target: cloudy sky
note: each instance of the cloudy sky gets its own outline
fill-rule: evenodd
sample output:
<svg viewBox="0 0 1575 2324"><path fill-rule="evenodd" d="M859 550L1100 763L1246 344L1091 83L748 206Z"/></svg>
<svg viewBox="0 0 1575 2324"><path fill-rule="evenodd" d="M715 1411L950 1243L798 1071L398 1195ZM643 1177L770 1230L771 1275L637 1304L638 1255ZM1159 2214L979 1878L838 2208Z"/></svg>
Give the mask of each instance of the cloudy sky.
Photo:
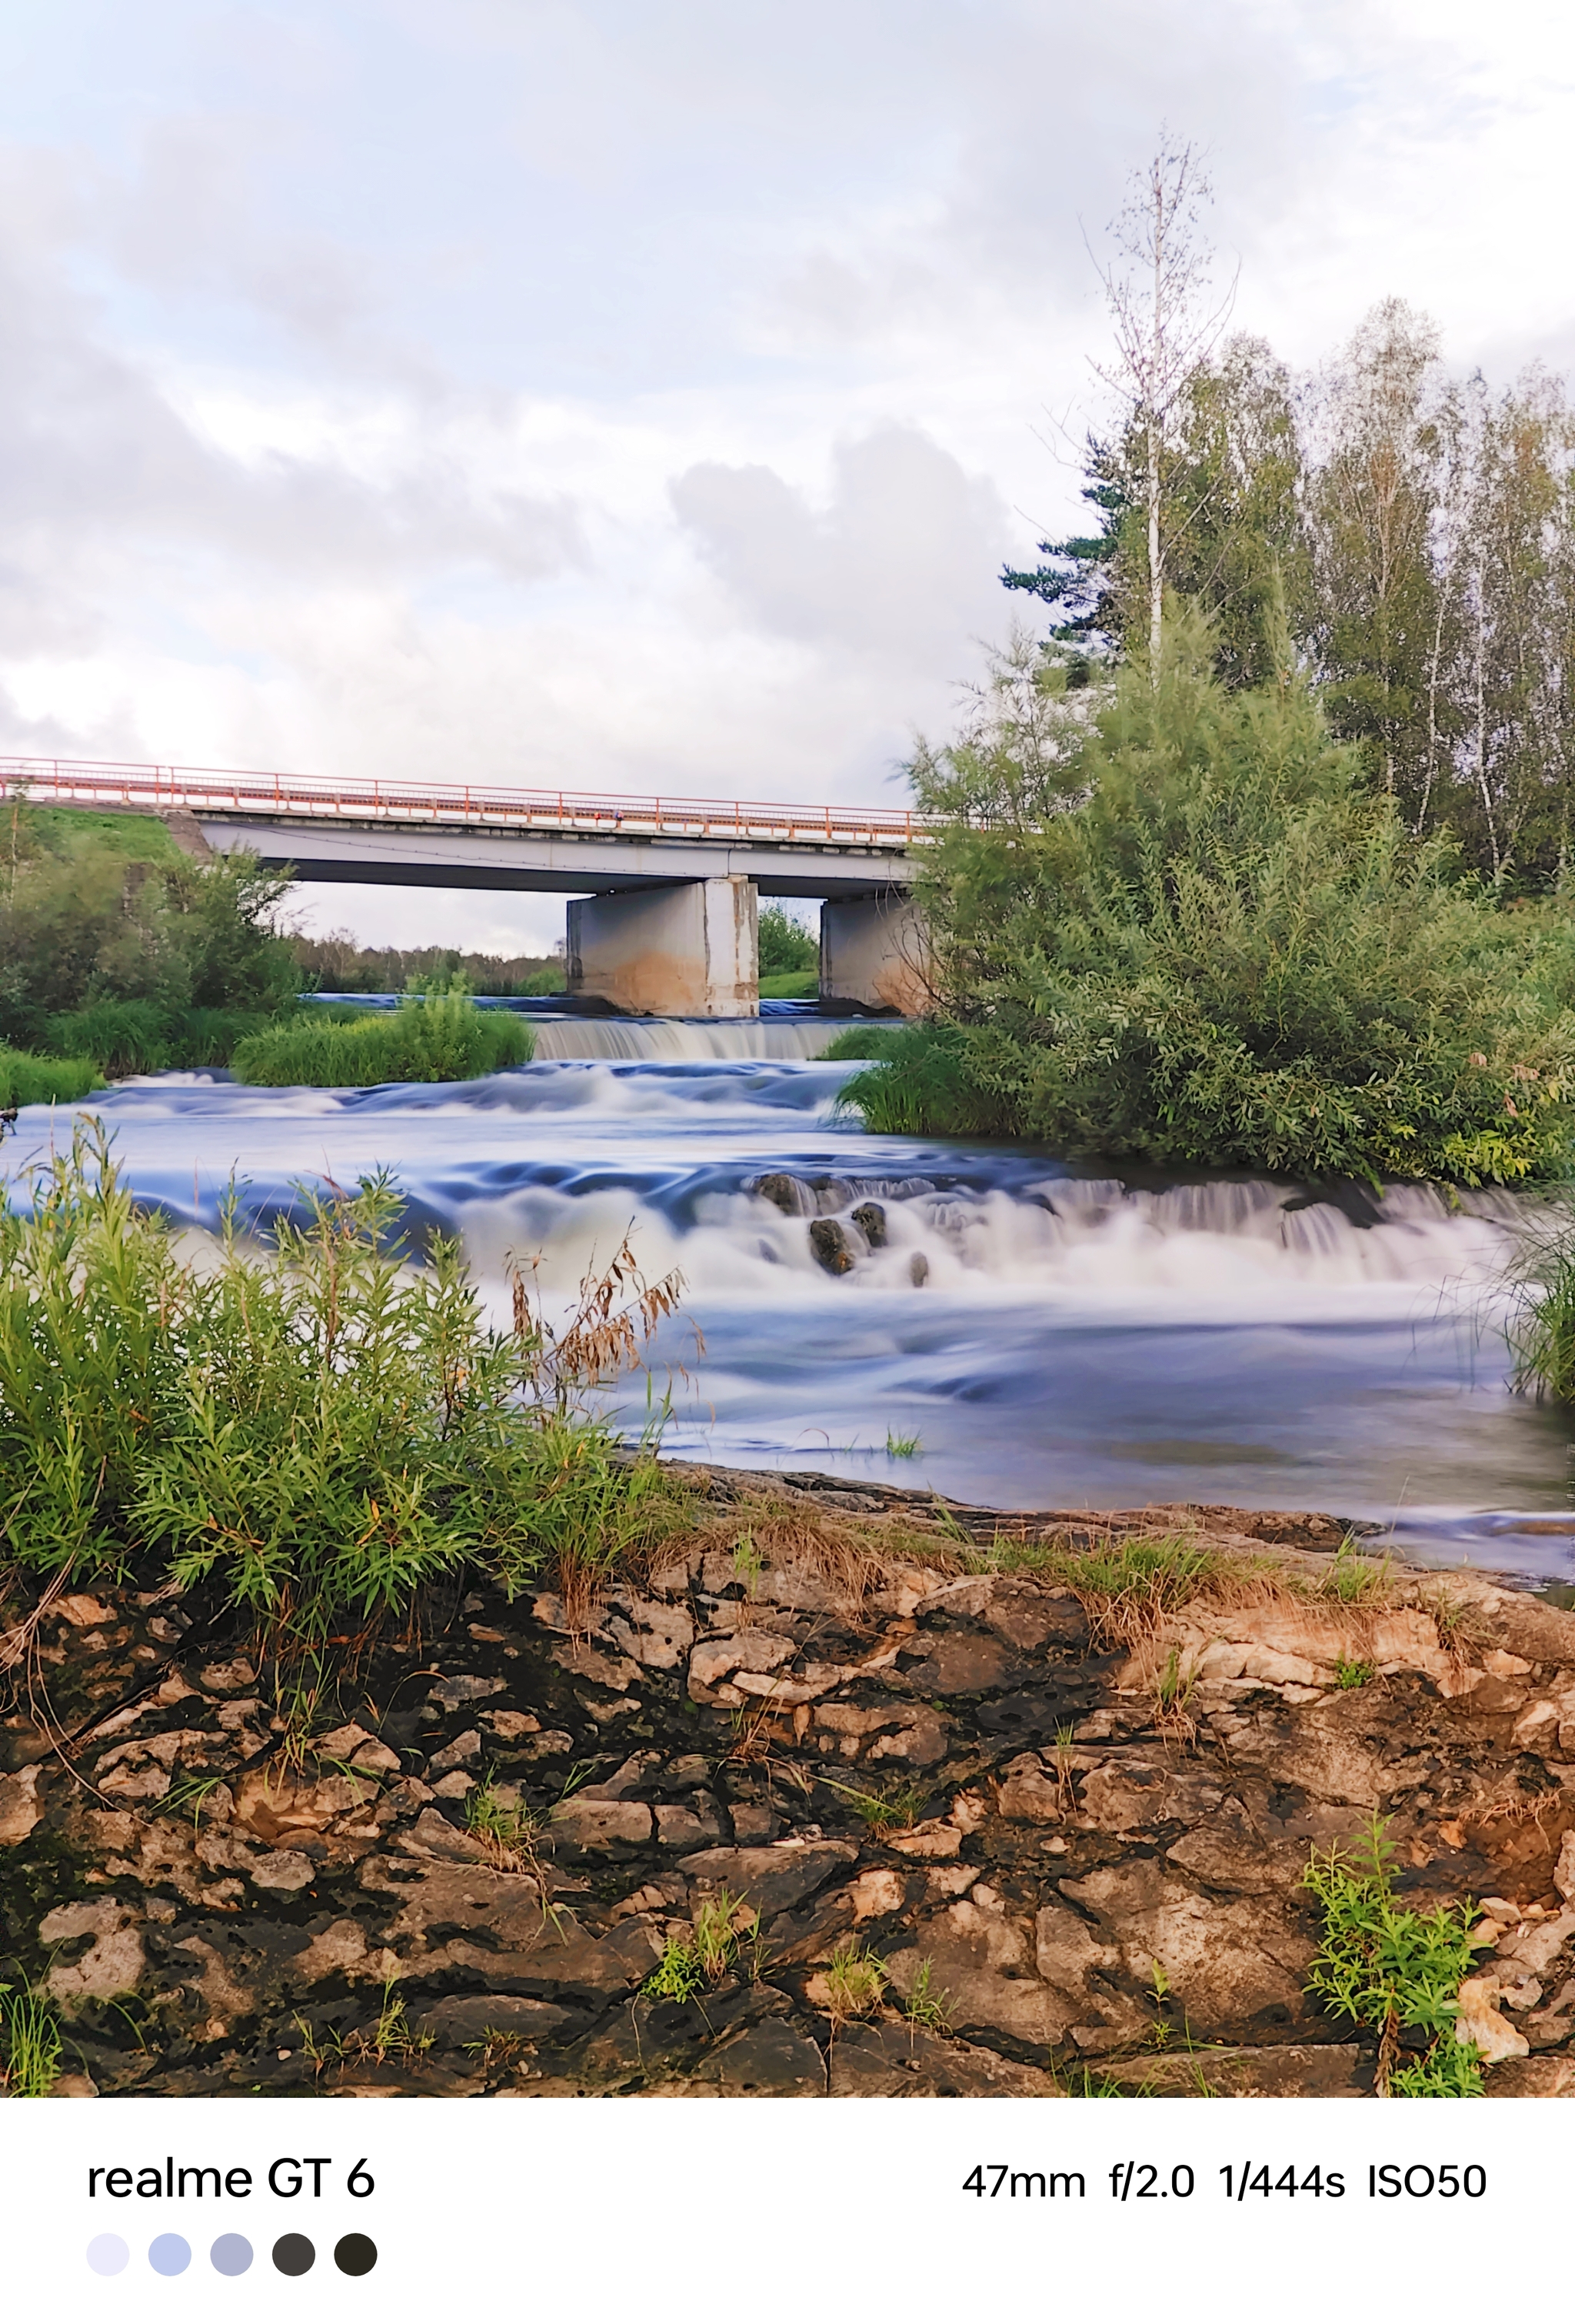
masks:
<svg viewBox="0 0 1575 2324"><path fill-rule="evenodd" d="M1435 313L1451 360L1502 376L1533 356L1575 368L1575 277L1567 262L1575 122L1575 12L1524 0L10 0L0 14L0 747L344 774L872 802L897 798L908 737L947 724L953 690L1013 614L995 575L1076 505L1066 441L1099 415L1100 292L1089 255L1163 123L1210 148L1223 271L1241 265L1236 321L1309 364L1391 290ZM540 943L561 930L559 901L318 890L310 918L367 936Z"/></svg>

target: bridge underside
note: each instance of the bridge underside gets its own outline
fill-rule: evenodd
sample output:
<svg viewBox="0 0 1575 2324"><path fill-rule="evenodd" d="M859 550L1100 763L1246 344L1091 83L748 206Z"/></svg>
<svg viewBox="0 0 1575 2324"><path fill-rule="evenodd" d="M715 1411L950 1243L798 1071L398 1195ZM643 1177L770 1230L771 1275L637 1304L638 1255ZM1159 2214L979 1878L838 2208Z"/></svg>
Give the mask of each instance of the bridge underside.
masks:
<svg viewBox="0 0 1575 2324"><path fill-rule="evenodd" d="M759 1013L758 898L821 899L820 989L824 999L914 1014L925 1006L926 954L921 921L909 895L914 866L898 848L566 835L345 825L285 826L267 816L204 814L196 818L202 837L216 853L243 848L299 881L569 895L566 953L568 991L637 1014L734 1018Z"/></svg>
<svg viewBox="0 0 1575 2324"><path fill-rule="evenodd" d="M642 837L622 839L603 833L492 833L430 825L401 828L372 824L281 822L249 815L224 816L204 813L196 818L206 839L216 851L246 848L272 869L289 869L301 881L587 894L614 894L715 878L745 877L767 898L854 898L908 888L915 874L906 853L895 848Z"/></svg>

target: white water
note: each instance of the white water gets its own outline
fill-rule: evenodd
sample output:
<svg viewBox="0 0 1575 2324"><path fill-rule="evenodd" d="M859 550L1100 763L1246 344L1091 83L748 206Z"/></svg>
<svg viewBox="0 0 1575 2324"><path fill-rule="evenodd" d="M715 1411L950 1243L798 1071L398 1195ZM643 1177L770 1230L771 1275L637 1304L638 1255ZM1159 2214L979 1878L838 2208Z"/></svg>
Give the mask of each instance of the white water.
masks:
<svg viewBox="0 0 1575 2324"><path fill-rule="evenodd" d="M1184 1499L1320 1508L1384 1522L1418 1511L1417 1537L1439 1550L1492 1531L1491 1561L1561 1572L1575 1545L1546 1535L1518 1543L1489 1512L1568 1508L1568 1431L1554 1416L1507 1395L1498 1284L1519 1213L1509 1197L1479 1195L1455 1212L1427 1190L1400 1189L1343 1207L1258 1180L1145 1187L1076 1175L1042 1155L872 1138L837 1117L837 1092L853 1067L813 1061L835 1025L771 1019L733 1027L558 1019L538 1032L605 1045L470 1084L349 1092L251 1090L198 1075L152 1077L92 1100L134 1185L188 1226L210 1225L233 1176L244 1213L261 1222L292 1202L292 1182L391 1168L416 1224L460 1231L484 1283L501 1288L508 1259L539 1256L543 1289L562 1296L630 1230L648 1276L681 1268L706 1354L674 1333L660 1355L683 1363L668 1442L676 1449L760 1465L829 1467L921 1484L999 1505L1118 1506ZM834 1277L816 1260L809 1231L815 1219L834 1220L852 1266ZM30 1109L6 1157L14 1168L52 1134L48 1114ZM887 1432L924 1440L918 1459L889 1458ZM751 1184L769 1173L789 1179L773 1204Z"/></svg>

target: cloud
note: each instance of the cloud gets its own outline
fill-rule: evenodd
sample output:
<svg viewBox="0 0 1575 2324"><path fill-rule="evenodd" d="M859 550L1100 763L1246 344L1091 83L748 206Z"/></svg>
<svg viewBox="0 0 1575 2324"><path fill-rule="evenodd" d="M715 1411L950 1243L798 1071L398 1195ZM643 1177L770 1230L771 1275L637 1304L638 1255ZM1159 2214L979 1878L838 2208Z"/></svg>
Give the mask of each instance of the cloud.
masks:
<svg viewBox="0 0 1575 2324"><path fill-rule="evenodd" d="M970 626L999 622L994 574L1009 540L1009 516L990 481L966 474L958 460L920 429L890 424L834 448L830 502L818 508L769 466L697 463L675 480L671 489L675 512L748 621L770 634L818 645L840 655L871 654L917 669L932 669L936 651L960 654Z"/></svg>

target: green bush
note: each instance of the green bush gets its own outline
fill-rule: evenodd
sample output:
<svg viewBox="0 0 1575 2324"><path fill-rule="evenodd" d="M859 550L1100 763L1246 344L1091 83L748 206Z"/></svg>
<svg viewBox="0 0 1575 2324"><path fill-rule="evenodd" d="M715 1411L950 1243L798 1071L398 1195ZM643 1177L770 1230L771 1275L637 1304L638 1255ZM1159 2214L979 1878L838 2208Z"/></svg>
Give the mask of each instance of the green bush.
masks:
<svg viewBox="0 0 1575 2324"><path fill-rule="evenodd" d="M201 866L178 852L161 823L143 817L108 818L16 807L5 833L12 858L0 902L0 1040L39 1050L67 1043L66 1055L88 1055L116 1072L170 1063L217 1062L190 1055L192 1045L213 1047L217 1012L239 1012L255 1023L293 1002L298 973L288 945L273 932L273 916L289 883L242 854Z"/></svg>
<svg viewBox="0 0 1575 2324"><path fill-rule="evenodd" d="M41 1056L0 1045L0 1105L10 1106L72 1102L102 1084L102 1078L92 1059L83 1056Z"/></svg>
<svg viewBox="0 0 1575 2324"><path fill-rule="evenodd" d="M1087 691L1066 696L1050 663L1031 676L1043 701L1024 706L1025 672L1014 665L971 737L915 767L922 806L948 818L929 862L924 890L945 999L938 1022L880 1035L877 1061L846 1085L843 1096L875 1130L1025 1138L1068 1153L1169 1165L1267 1169L1316 1178L1349 1176L1507 1183L1557 1178L1567 1167L1575 1052L1575 919L1561 902L1504 910L1460 874L1446 842L1410 838L1387 799L1364 792L1354 752L1331 739L1314 699L1295 675L1231 695L1211 674L1207 625L1185 612L1172 628L1157 687L1138 666L1126 669L1091 715Z"/></svg>
<svg viewBox="0 0 1575 2324"><path fill-rule="evenodd" d="M1456 2040L1459 1987L1476 1964L1470 1931L1477 1906L1440 1905L1423 1913L1400 1906L1394 1895L1385 1819L1376 1816L1357 1847L1313 1850L1304 1883L1319 1904L1323 1921L1322 1939L1311 1968L1306 1989L1339 2015L1378 2034L1378 2095L1460 2097L1481 2095L1481 2065L1475 2046ZM1405 2032L1425 2035L1428 2047L1420 2054L1403 2054L1399 2039Z"/></svg>
<svg viewBox="0 0 1575 2324"><path fill-rule="evenodd" d="M818 977L819 948L817 940L778 902L760 906L757 919L759 973L761 978L815 973Z"/></svg>
<svg viewBox="0 0 1575 2324"><path fill-rule="evenodd" d="M625 1454L612 1431L573 1407L576 1343L543 1333L522 1304L513 1333L489 1330L456 1243L436 1238L415 1267L399 1237L400 1195L383 1176L345 1196L303 1189L304 1224L282 1223L251 1248L228 1231L207 1264L180 1258L164 1222L140 1210L117 1174L100 1130L84 1130L0 1213L0 1559L41 1579L64 1572L81 1583L166 1570L185 1583L216 1582L224 1600L295 1647L321 1646L339 1621L366 1622L405 1607L419 1585L471 1562L514 1590L548 1563L566 1585L605 1567L675 1521L679 1500L652 1457ZM588 1354L607 1368L606 1332Z"/></svg>
<svg viewBox="0 0 1575 2324"><path fill-rule="evenodd" d="M534 1036L530 1025L508 1011L478 1010L463 991L436 995L407 995L395 1011L348 1016L308 1009L287 1023L253 1034L238 1044L232 1057L235 1077L243 1083L268 1086L366 1086L381 1083L462 1081L526 1063L533 1054Z"/></svg>
<svg viewBox="0 0 1575 2324"><path fill-rule="evenodd" d="M275 1019L254 1010L218 1008L168 1008L153 1001L101 999L78 1010L47 1019L44 1033L51 1049L63 1056L78 1055L90 1058L109 1078L172 1070L226 1065L238 1042L274 1024Z"/></svg>

